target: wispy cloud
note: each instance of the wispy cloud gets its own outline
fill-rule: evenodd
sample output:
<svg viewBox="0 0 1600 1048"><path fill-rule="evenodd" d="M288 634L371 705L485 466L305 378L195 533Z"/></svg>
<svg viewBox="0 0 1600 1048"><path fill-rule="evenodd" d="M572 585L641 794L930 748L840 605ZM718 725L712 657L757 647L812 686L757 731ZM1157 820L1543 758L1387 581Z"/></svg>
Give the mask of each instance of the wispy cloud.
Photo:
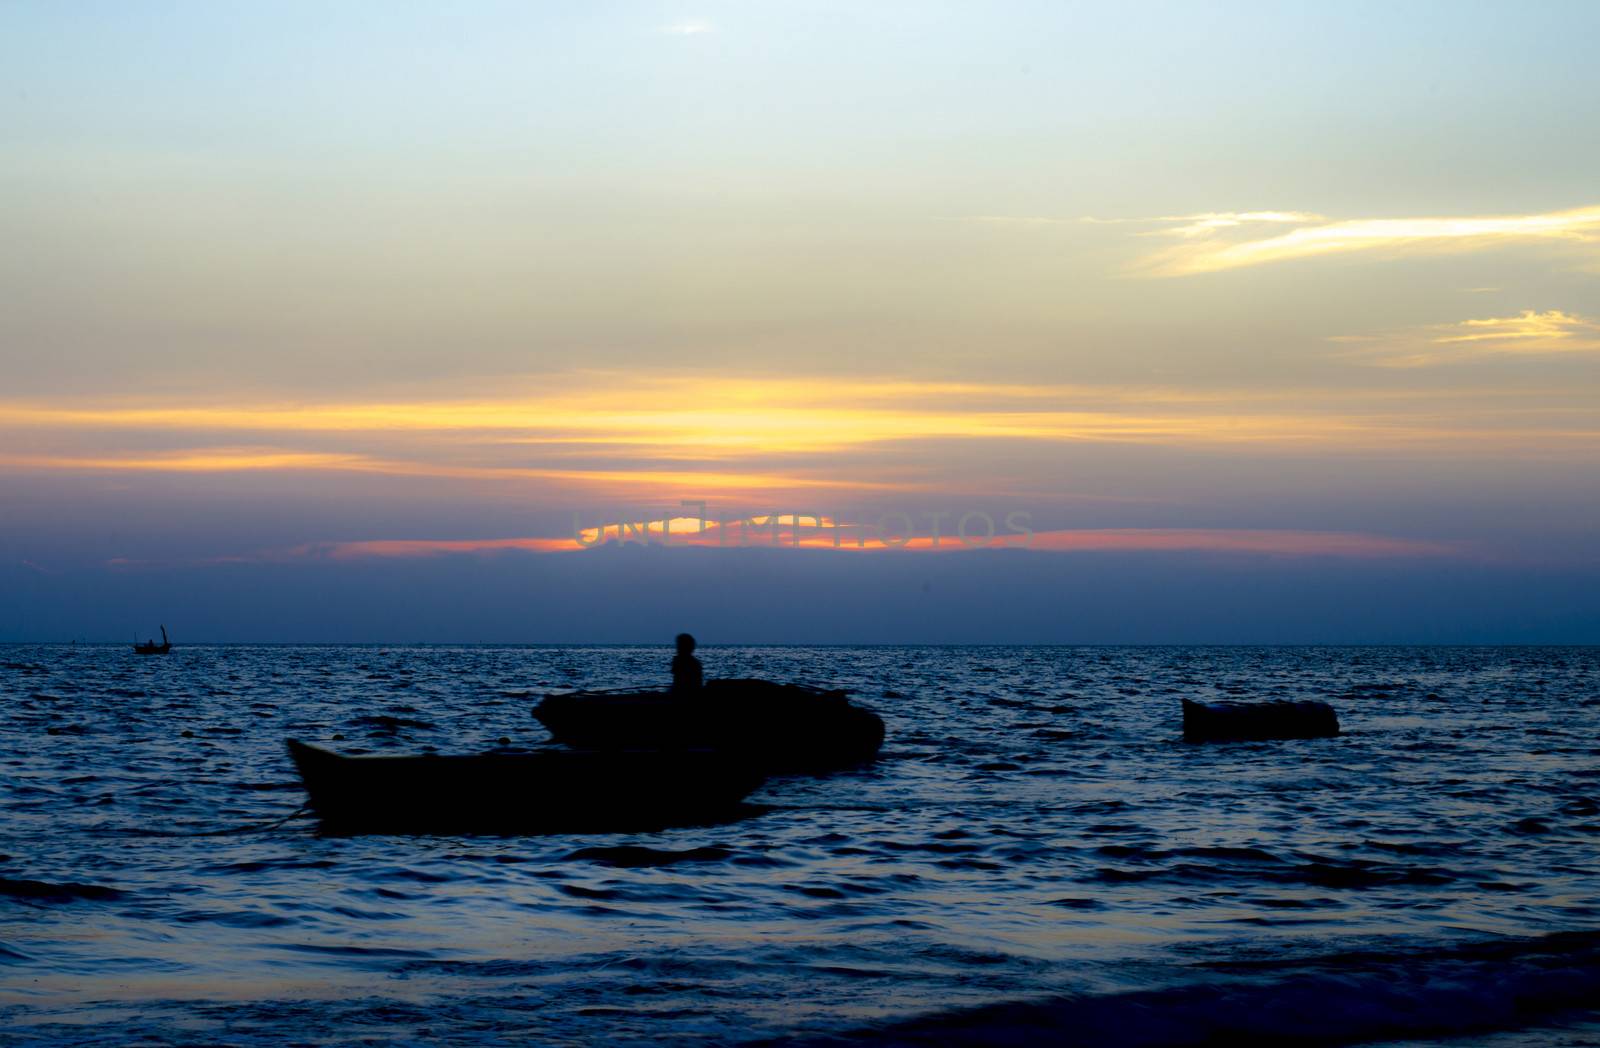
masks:
<svg viewBox="0 0 1600 1048"><path fill-rule="evenodd" d="M659 31L665 34L683 36L699 35L712 33L716 31L716 27L710 23L702 20L686 20L679 22L661 26Z"/></svg>
<svg viewBox="0 0 1600 1048"><path fill-rule="evenodd" d="M1600 319L1556 310L1543 311L1525 310L1513 316L1467 319L1456 323L1428 325L1375 335L1337 336L1330 340L1356 347L1341 354L1346 359L1375 366L1405 368L1430 366L1492 356L1518 355L1523 356L1600 352Z"/></svg>
<svg viewBox="0 0 1600 1048"><path fill-rule="evenodd" d="M1180 216L1164 220L1170 227L1151 232L1179 237L1183 242L1143 256L1132 268L1134 275L1168 277L1209 273L1334 254L1471 251L1517 242L1550 241L1600 243L1600 205L1566 211L1516 215L1327 220L1297 212L1218 213L1214 216ZM1269 236L1253 235L1257 224L1296 223L1295 229Z"/></svg>
<svg viewBox="0 0 1600 1048"><path fill-rule="evenodd" d="M1600 342L1592 337L1600 328L1600 321L1557 310L1539 312L1525 310L1516 316L1464 320L1454 326L1459 333L1442 335L1434 340L1440 344L1480 342L1504 346L1515 352L1554 352L1592 350L1600 347Z"/></svg>
<svg viewBox="0 0 1600 1048"><path fill-rule="evenodd" d="M1255 211L1251 212L1206 212L1184 215L1168 215L1145 217L1100 217L1092 216L1070 217L1012 215L985 215L967 216L967 221L997 224L1036 225L1131 225L1168 227L1144 231L1138 235L1173 235L1187 237L1206 235L1220 230L1258 223L1281 224L1323 221L1323 216L1306 212L1282 211Z"/></svg>
<svg viewBox="0 0 1600 1048"><path fill-rule="evenodd" d="M1218 212L1165 218L1159 221L1176 224L1155 233L1177 236L1188 239L1210 236L1221 231L1259 224L1292 224L1322 221L1323 217L1312 213L1277 211L1258 211L1254 212Z"/></svg>

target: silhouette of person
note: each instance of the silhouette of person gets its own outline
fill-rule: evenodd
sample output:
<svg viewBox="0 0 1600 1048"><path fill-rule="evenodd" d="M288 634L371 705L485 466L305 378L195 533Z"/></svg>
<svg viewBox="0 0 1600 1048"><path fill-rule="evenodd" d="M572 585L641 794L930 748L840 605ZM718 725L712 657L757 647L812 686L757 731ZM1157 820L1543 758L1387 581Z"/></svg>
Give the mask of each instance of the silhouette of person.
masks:
<svg viewBox="0 0 1600 1048"><path fill-rule="evenodd" d="M703 671L701 663L693 654L696 646L695 638L686 633L680 633L676 638L676 646L677 652L671 663L672 681L671 694L681 697L696 695L701 689L703 681Z"/></svg>

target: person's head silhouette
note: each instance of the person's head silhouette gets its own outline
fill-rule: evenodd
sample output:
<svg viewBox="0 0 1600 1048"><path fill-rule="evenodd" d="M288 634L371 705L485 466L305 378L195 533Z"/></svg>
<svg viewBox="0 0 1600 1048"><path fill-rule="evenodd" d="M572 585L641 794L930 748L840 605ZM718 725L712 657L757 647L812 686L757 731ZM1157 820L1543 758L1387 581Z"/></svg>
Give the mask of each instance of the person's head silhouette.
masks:
<svg viewBox="0 0 1600 1048"><path fill-rule="evenodd" d="M678 652L685 655L690 654L695 650L696 644L695 640L690 634L684 633L679 633L676 638L676 647Z"/></svg>

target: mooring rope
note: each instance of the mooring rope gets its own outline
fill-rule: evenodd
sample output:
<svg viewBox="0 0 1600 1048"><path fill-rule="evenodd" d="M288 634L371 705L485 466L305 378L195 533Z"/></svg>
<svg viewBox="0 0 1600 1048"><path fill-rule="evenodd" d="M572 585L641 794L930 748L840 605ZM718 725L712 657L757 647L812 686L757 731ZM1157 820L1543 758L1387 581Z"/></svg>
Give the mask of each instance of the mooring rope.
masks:
<svg viewBox="0 0 1600 1048"><path fill-rule="evenodd" d="M148 830L138 835L165 837L200 837L223 836L257 832L264 832L278 827L311 812L312 808L310 804L305 804L285 816L262 823L251 823L219 830L197 831L178 831Z"/></svg>

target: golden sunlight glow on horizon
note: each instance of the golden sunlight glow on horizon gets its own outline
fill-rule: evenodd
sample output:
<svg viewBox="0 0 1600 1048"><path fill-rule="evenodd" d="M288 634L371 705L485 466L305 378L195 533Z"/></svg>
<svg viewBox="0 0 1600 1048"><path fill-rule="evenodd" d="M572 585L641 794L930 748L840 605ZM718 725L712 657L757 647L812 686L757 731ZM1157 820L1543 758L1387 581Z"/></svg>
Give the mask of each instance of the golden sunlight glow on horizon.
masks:
<svg viewBox="0 0 1600 1048"><path fill-rule="evenodd" d="M872 461L859 452L954 441L976 454L1004 458L1008 448L1100 444L1242 451L1262 455L1348 455L1404 448L1422 455L1577 457L1594 455L1592 414L1583 398L1550 390L1519 406L1502 404L1492 416L1481 410L1480 400L1503 400L1504 390L1225 390L962 383L918 383L852 378L708 378L673 375L616 376L576 373L543 382L535 392L496 398L286 404L250 401L206 405L139 398L74 403L0 402L0 432L26 433L25 451L0 452L0 469L22 471L222 473L234 471L333 472L493 481L560 481L623 495L649 489L728 493L796 490L918 491L952 484L950 467L926 447L917 460ZM1553 312L1479 321L1426 336L1438 342L1460 336L1482 352L1505 341L1530 352L1553 340L1569 350L1585 344L1567 336L1593 323L1572 313ZM974 463L954 484L967 490L987 490L992 471ZM124 435L132 430L163 442L163 449L126 450ZM217 445L223 432L266 439Z"/></svg>
<svg viewBox="0 0 1600 1048"><path fill-rule="evenodd" d="M225 406L154 402L153 397L80 403L0 402L0 427L61 432L128 429L156 432L237 431L288 434L477 433L500 443L649 444L673 454L721 449L767 452L825 451L884 441L929 438L1025 438L1042 440L1235 442L1352 434L1378 416L1372 405L1396 402L1394 422L1405 418L1408 403L1500 396L1502 390L1258 389L1199 391L1162 387L1033 386L966 384L920 385L848 378L724 379L664 375L623 383L605 376L557 392L487 399L301 403L251 402ZM1520 324L1554 334L1561 325L1588 328L1594 321L1554 311L1513 318L1464 322L1466 327L1504 329Z"/></svg>

